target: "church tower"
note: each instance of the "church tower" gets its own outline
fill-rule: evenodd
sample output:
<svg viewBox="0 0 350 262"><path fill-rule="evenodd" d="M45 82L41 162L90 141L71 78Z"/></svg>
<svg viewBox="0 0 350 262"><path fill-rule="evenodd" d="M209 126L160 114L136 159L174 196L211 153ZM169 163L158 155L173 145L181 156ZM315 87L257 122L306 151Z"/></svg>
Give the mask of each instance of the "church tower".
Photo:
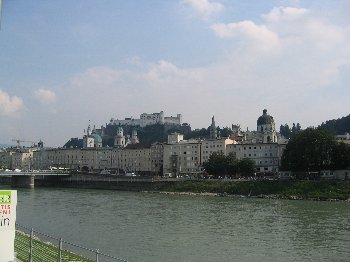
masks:
<svg viewBox="0 0 350 262"><path fill-rule="evenodd" d="M273 117L267 114L267 110L265 108L263 111L263 115L258 118L257 123L257 132L261 133L263 136L263 143L277 143L277 133L275 127L275 123Z"/></svg>
<svg viewBox="0 0 350 262"><path fill-rule="evenodd" d="M214 116L212 118L212 122L210 128L210 139L216 139L217 137L217 131L215 123Z"/></svg>
<svg viewBox="0 0 350 262"><path fill-rule="evenodd" d="M123 133L123 129L120 125L117 130L117 134L115 138L114 145L114 146L119 147L125 147L125 138Z"/></svg>
<svg viewBox="0 0 350 262"><path fill-rule="evenodd" d="M138 130L134 129L132 130L131 143L131 144L135 144L139 143L139 140L137 135L137 131Z"/></svg>
<svg viewBox="0 0 350 262"><path fill-rule="evenodd" d="M89 119L89 124L87 129L86 132L86 133L83 138L83 147L86 148L90 147L94 147L94 138L95 137L91 136L91 130L90 121Z"/></svg>

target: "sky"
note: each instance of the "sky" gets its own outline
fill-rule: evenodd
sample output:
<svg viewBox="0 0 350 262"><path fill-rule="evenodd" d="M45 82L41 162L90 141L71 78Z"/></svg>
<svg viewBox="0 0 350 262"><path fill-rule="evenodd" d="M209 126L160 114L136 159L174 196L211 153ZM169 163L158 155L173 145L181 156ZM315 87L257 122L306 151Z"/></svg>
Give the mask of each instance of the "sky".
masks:
<svg viewBox="0 0 350 262"><path fill-rule="evenodd" d="M122 119L126 117L139 118L140 114L164 111L165 116L183 115L183 122L189 123L193 129L210 126L213 114L218 126L223 127L239 124L243 130L255 130L257 119L265 108L274 117L277 129L282 124L300 123L302 127L317 126L327 120L340 118L349 114L350 88L350 1L344 0L274 0L110 0L40 0L36 1L18 0L3 0L0 36L0 144L15 144L11 139L31 141L43 140L46 146L62 147L71 137L81 137L89 122L97 127L107 124L111 118Z"/></svg>

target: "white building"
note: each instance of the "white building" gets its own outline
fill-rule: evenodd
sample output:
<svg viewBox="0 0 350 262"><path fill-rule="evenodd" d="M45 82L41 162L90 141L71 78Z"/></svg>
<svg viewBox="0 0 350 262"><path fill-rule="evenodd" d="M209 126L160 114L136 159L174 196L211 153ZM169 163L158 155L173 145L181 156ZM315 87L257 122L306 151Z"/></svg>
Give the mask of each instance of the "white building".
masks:
<svg viewBox="0 0 350 262"><path fill-rule="evenodd" d="M170 124L181 125L182 123L182 115L178 113L176 117L170 116L171 117L166 117L165 118L163 110L159 113L154 113L150 114L144 113L141 114L139 119L135 119L131 117L130 118L126 118L123 120L116 119L112 118L109 124L112 125L122 125L135 126L139 126L144 127L148 125L161 124Z"/></svg>
<svg viewBox="0 0 350 262"><path fill-rule="evenodd" d="M26 170L31 170L33 167L33 152L37 149L35 148L22 148L20 149L7 149L0 152L0 168L9 169L13 170L14 169L18 169L28 171Z"/></svg>
<svg viewBox="0 0 350 262"><path fill-rule="evenodd" d="M211 154L215 152L219 153L220 152L227 156L228 153L227 146L235 143L237 142L229 138L219 138L215 139L201 140L201 162L203 163L209 160Z"/></svg>
<svg viewBox="0 0 350 262"><path fill-rule="evenodd" d="M132 130L132 134L131 137L128 135L125 136L124 133L123 129L120 125L117 129L117 134L115 137L114 142L114 146L120 148L126 147L127 145L132 144L138 144L139 142L139 140L136 129Z"/></svg>
<svg viewBox="0 0 350 262"><path fill-rule="evenodd" d="M236 154L236 158L239 160L246 158L248 158L254 161L256 166L256 170L259 172L274 172L278 171L278 167L280 163L280 145L277 143L252 143L250 144L231 144L227 146L227 152L230 153L232 152Z"/></svg>
<svg viewBox="0 0 350 262"><path fill-rule="evenodd" d="M201 140L183 140L181 141L165 144L164 145L163 168L163 174L169 174L173 176L179 177L185 175L195 175L201 172Z"/></svg>
<svg viewBox="0 0 350 262"><path fill-rule="evenodd" d="M350 134L348 133L343 134L345 135L336 135L335 137L336 141L345 143L346 144L350 144Z"/></svg>
<svg viewBox="0 0 350 262"><path fill-rule="evenodd" d="M107 169L111 167L111 148L104 148L101 147L97 148L85 148L81 149L75 148L66 148L44 149L33 152L33 169L44 169L59 168L77 170L94 171L98 170Z"/></svg>
<svg viewBox="0 0 350 262"><path fill-rule="evenodd" d="M145 146L138 144L130 144L124 148L116 147L112 149L111 162L111 167L116 170L117 174L123 174L131 172L142 174L160 174L162 170L163 162L163 144L159 143L156 143L149 146Z"/></svg>
<svg viewBox="0 0 350 262"><path fill-rule="evenodd" d="M227 153L235 153L238 160L245 158L251 159L255 162L257 171L260 172L277 172L282 154L288 141L279 137L276 131L273 117L267 114L267 110L263 109L263 115L258 118L257 123L257 131L250 131L242 132L237 124L235 127L233 138L238 140L236 144L229 144L227 147Z"/></svg>
<svg viewBox="0 0 350 262"><path fill-rule="evenodd" d="M102 140L101 136L97 134L95 126L94 127L92 131L89 123L86 133L83 138L83 147L85 148L102 147Z"/></svg>

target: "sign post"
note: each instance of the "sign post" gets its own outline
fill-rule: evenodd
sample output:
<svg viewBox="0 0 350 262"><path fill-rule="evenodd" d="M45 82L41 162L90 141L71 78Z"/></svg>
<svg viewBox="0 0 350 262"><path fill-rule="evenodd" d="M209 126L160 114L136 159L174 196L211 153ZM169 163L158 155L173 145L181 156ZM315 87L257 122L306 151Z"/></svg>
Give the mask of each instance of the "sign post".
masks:
<svg viewBox="0 0 350 262"><path fill-rule="evenodd" d="M14 249L15 233L16 212L17 198L17 190L0 190L0 262L10 262L15 261Z"/></svg>

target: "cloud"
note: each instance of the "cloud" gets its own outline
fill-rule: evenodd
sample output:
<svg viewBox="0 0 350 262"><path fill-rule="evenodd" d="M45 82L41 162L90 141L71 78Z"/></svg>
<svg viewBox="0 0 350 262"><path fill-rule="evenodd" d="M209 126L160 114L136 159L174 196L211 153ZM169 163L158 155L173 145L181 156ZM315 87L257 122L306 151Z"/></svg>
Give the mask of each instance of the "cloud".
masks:
<svg viewBox="0 0 350 262"><path fill-rule="evenodd" d="M217 23L211 26L211 28L219 37L224 38L234 38L247 39L255 42L259 44L263 44L264 46L273 47L277 45L279 40L277 34L273 32L263 25L257 25L251 21L241 21L243 22L225 24L223 23Z"/></svg>
<svg viewBox="0 0 350 262"><path fill-rule="evenodd" d="M267 14L262 15L263 18L267 21L277 23L283 21L293 21L298 20L304 17L309 11L309 10L303 8L285 7L275 7Z"/></svg>
<svg viewBox="0 0 350 262"><path fill-rule="evenodd" d="M10 97L8 94L0 89L0 115L9 116L14 114L24 109L24 106L22 98L15 96Z"/></svg>
<svg viewBox="0 0 350 262"><path fill-rule="evenodd" d="M50 104L55 102L57 98L56 93L52 91L47 89L39 89L34 92L35 97L43 104Z"/></svg>
<svg viewBox="0 0 350 262"><path fill-rule="evenodd" d="M183 121L191 124L192 128L205 127L210 126L210 119L213 114L219 126L229 126L233 123L239 124L244 128L255 129L256 120L264 108L275 118L276 126L280 124L298 122L304 127L319 124L323 121L348 114L347 102L350 98L348 89L350 62L350 38L349 29L332 21L328 21L309 10L277 7L262 15L263 19L258 23L247 20L224 24L218 23L211 26L212 31L221 39L220 47L225 55L210 64L194 67L185 67L166 59L155 61L147 61L138 57L131 58L127 64L127 69L105 66L89 68L66 79L60 88L56 87L58 97L65 97L57 102L58 113L53 120L71 128L62 140L68 140L69 136L78 136L90 119L95 125L104 124L112 117L121 119L131 116L137 118L144 112L150 113L164 111L166 115L183 114Z"/></svg>
<svg viewBox="0 0 350 262"><path fill-rule="evenodd" d="M72 86L78 87L83 87L86 85L90 86L91 85L95 86L96 89L101 89L105 87L107 87L114 84L119 80L120 72L112 69L108 67L94 67L88 69L84 72L72 77L70 81Z"/></svg>
<svg viewBox="0 0 350 262"><path fill-rule="evenodd" d="M224 7L221 3L215 2L211 2L208 0L183 0L183 3L189 5L200 15L205 18L207 18L212 15L220 12L223 11Z"/></svg>

